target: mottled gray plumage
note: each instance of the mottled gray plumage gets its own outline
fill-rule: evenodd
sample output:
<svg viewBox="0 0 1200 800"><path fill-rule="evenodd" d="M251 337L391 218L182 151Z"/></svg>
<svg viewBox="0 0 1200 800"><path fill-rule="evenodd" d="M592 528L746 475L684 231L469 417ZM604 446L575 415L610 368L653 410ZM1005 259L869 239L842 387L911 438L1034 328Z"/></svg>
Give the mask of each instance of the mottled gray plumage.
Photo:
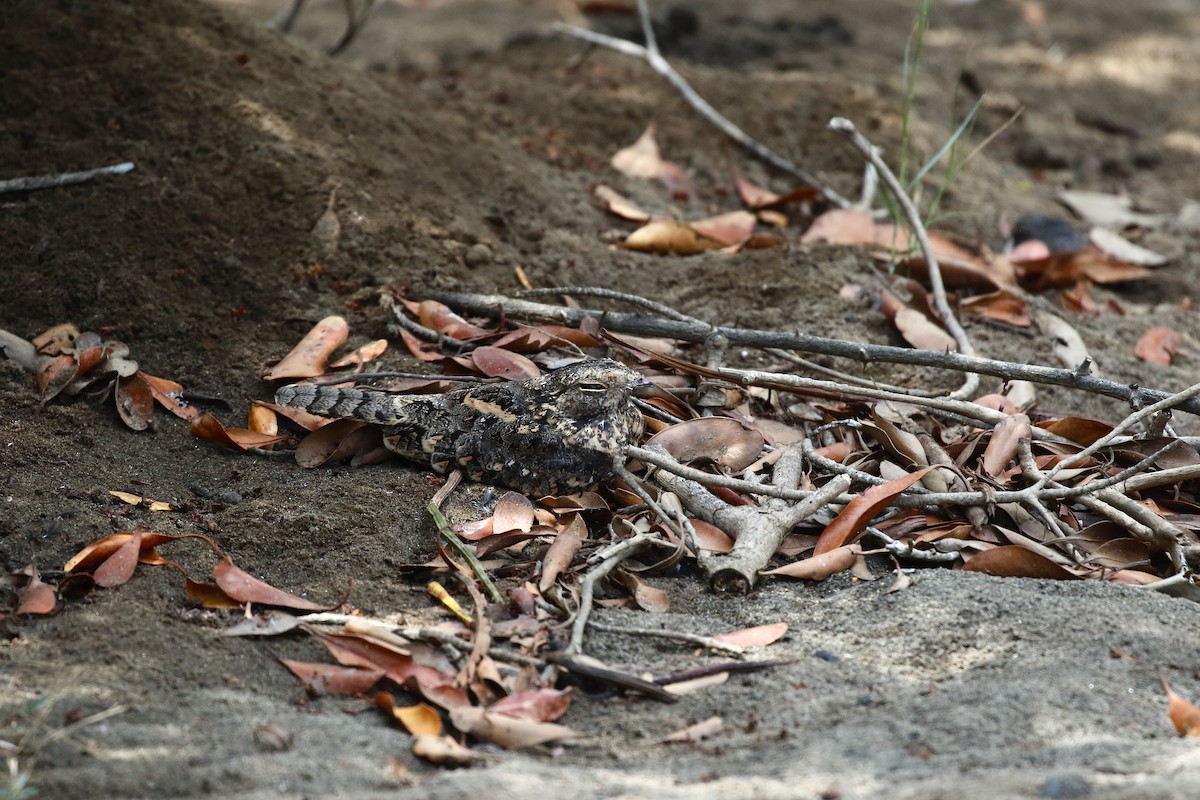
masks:
<svg viewBox="0 0 1200 800"><path fill-rule="evenodd" d="M328 417L357 419L384 426L384 443L403 457L429 465L442 474L459 467L470 479L495 483L532 495L559 494L590 489L613 474L627 445L636 443L644 431L644 419L631 401L631 391L647 382L637 373L613 360L599 359L577 363L538 377L520 381L466 387L438 395L390 394L376 391L296 384L278 389L276 403Z"/></svg>

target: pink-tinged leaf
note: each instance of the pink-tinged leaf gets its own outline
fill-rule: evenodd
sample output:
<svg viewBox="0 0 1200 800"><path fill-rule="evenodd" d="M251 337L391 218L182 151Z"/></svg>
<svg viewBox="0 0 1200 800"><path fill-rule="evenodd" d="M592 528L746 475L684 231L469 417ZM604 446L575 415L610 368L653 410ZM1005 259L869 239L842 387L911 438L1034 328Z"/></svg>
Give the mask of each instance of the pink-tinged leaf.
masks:
<svg viewBox="0 0 1200 800"><path fill-rule="evenodd" d="M411 355L423 362L431 362L443 360L444 355L437 345L421 340L407 330L400 328L399 333Z"/></svg>
<svg viewBox="0 0 1200 800"><path fill-rule="evenodd" d="M417 311L418 321L424 326L458 340L468 340L488 335L488 332L468 322L443 304L436 301L427 300L420 303Z"/></svg>
<svg viewBox="0 0 1200 800"><path fill-rule="evenodd" d="M306 690L319 695L362 695L371 689L386 674L382 669L365 669L318 662L303 662L280 658L280 662L299 679Z"/></svg>
<svg viewBox="0 0 1200 800"><path fill-rule="evenodd" d="M40 402L43 406L63 391L76 377L78 373L78 364L74 355L64 354L49 359L41 364L38 370L38 383L41 395Z"/></svg>
<svg viewBox="0 0 1200 800"><path fill-rule="evenodd" d="M516 718L470 706L463 706L449 710L450 721L456 729L479 740L489 742L508 749L519 749L577 737L581 734L569 728L555 723Z"/></svg>
<svg viewBox="0 0 1200 800"><path fill-rule="evenodd" d="M711 417L689 420L673 425L650 438L646 444L661 444L678 462L687 463L703 459L714 462L735 471L743 470L759 458L765 441L761 433L733 419L726 417Z"/></svg>
<svg viewBox="0 0 1200 800"><path fill-rule="evenodd" d="M851 544L838 547L832 550L770 570L764 571L763 575L778 575L803 580L822 581L833 575L852 568L861 552L861 547L856 544Z"/></svg>
<svg viewBox="0 0 1200 800"><path fill-rule="evenodd" d="M487 759L486 755L474 751L458 743L453 737L446 735L435 736L430 734L418 734L413 737L412 748L413 755L437 765L447 764L458 766L463 766Z"/></svg>
<svg viewBox="0 0 1200 800"><path fill-rule="evenodd" d="M259 401L253 401L254 405L269 409L277 415L285 417L306 430L311 431L315 430L331 423L331 419L312 414L301 409L281 406L271 402Z"/></svg>
<svg viewBox="0 0 1200 800"><path fill-rule="evenodd" d="M675 220L654 219L628 236L621 245L627 249L642 252L681 255L692 255L726 246L721 242L701 235L692 227L686 223Z"/></svg>
<svg viewBox="0 0 1200 800"><path fill-rule="evenodd" d="M497 500L493 515L493 531L498 534L516 530L526 532L530 531L535 521L535 516L533 504L525 495L511 491L507 491Z"/></svg>
<svg viewBox="0 0 1200 800"><path fill-rule="evenodd" d="M242 603L247 602L299 610L316 611L327 608L274 587L250 575L236 566L228 555L214 566L213 573L217 584L228 596Z"/></svg>
<svg viewBox="0 0 1200 800"><path fill-rule="evenodd" d="M982 463L984 472L995 478L1000 478L1006 470L1007 466L1016 457L1020 442L1031 440L1031 420L1025 413L1015 413L1005 418L995 427L983 456Z"/></svg>
<svg viewBox="0 0 1200 800"><path fill-rule="evenodd" d="M471 358L476 368L487 377L497 377L512 381L535 377L541 374L539 368L527 357L510 350L489 346L482 346L472 351Z"/></svg>
<svg viewBox="0 0 1200 800"><path fill-rule="evenodd" d="M1174 356L1178 353L1182 346L1182 336L1172 328L1164 326L1155 326L1147 330L1139 339L1135 346L1135 354L1137 358L1147 362L1167 366L1171 365Z"/></svg>
<svg viewBox="0 0 1200 800"><path fill-rule="evenodd" d="M655 136L655 126L652 122L635 142L614 154L610 162L612 167L627 176L648 179L658 179L662 172L662 160Z"/></svg>
<svg viewBox="0 0 1200 800"><path fill-rule="evenodd" d="M1061 419L1042 422L1038 423L1038 427L1082 445L1087 446L1113 431L1113 425L1097 420L1078 417L1067 417Z"/></svg>
<svg viewBox="0 0 1200 800"><path fill-rule="evenodd" d="M563 690L550 688L528 689L520 690L497 701L488 707L488 711L516 718L527 719L543 722L552 722L562 717L570 707L575 691L570 687Z"/></svg>
<svg viewBox="0 0 1200 800"><path fill-rule="evenodd" d="M266 380L315 377L324 373L329 356L348 339L349 331L348 323L339 316L330 316L317 323L287 355L277 364L266 372L263 377Z"/></svg>
<svg viewBox="0 0 1200 800"><path fill-rule="evenodd" d="M339 663L349 666L384 669L389 679L418 693L427 700L443 709L469 705L471 700L464 692L453 685L454 676L442 672L433 667L417 663L411 654L398 651L355 635L328 633L311 628L310 633L322 642Z"/></svg>
<svg viewBox="0 0 1200 800"><path fill-rule="evenodd" d="M722 718L718 716L713 716L707 719L675 732L663 738L660 742L667 743L695 743L712 737L720 733L723 728Z"/></svg>
<svg viewBox="0 0 1200 800"><path fill-rule="evenodd" d="M304 437L296 448L295 454L296 462L304 468L313 468L329 463L352 458L369 452L382 443L382 432L380 428L356 420L337 419Z"/></svg>
<svg viewBox="0 0 1200 800"><path fill-rule="evenodd" d="M802 244L823 243L834 245L850 245L873 244L875 240L875 222L869 212L844 209L833 209L816 218L800 240Z"/></svg>
<svg viewBox="0 0 1200 800"><path fill-rule="evenodd" d="M644 223L650 219L650 215L635 204L627 199L611 188L605 185L598 185L594 190L594 194L606 210L624 219L640 223Z"/></svg>
<svg viewBox="0 0 1200 800"><path fill-rule="evenodd" d="M92 568L99 565L131 541L134 535L131 531L107 536L86 546L68 561L63 570L68 573ZM199 538L211 544L211 540L197 534L171 535L149 532L138 532L141 538L140 547L140 555L144 555L163 543L183 538Z"/></svg>
<svg viewBox="0 0 1200 800"><path fill-rule="evenodd" d="M821 533L814 550L814 556L825 554L850 543L869 523L877 515L905 490L920 480L932 467L926 467L884 484L870 487L859 496L853 499L831 523Z"/></svg>
<svg viewBox="0 0 1200 800"><path fill-rule="evenodd" d="M28 578L24 585L17 589L18 603L15 613L19 615L44 615L53 612L57 604L57 592L55 587L42 581L35 566L30 565L23 571Z"/></svg>
<svg viewBox="0 0 1200 800"><path fill-rule="evenodd" d="M1200 737L1200 708L1187 699L1176 693L1170 688L1165 678L1160 671L1160 677L1163 688L1168 698L1168 716L1180 737Z"/></svg>
<svg viewBox="0 0 1200 800"><path fill-rule="evenodd" d="M703 550L718 553L727 553L733 550L734 543L731 538L716 526L698 519L692 519L691 523L696 535L697 545Z"/></svg>
<svg viewBox="0 0 1200 800"><path fill-rule="evenodd" d="M952 336L923 313L906 305L897 309L893 317L893 322L905 341L917 348L939 352L957 352L957 346Z"/></svg>
<svg viewBox="0 0 1200 800"><path fill-rule="evenodd" d="M736 211L705 219L691 222L690 226L702 236L716 241L725 246L743 243L752 235L756 222L755 215L747 211Z"/></svg>
<svg viewBox="0 0 1200 800"><path fill-rule="evenodd" d="M126 541L95 570L94 577L96 585L106 589L122 585L131 578L136 568L140 555L143 532L134 530Z"/></svg>
<svg viewBox="0 0 1200 800"><path fill-rule="evenodd" d="M272 436L278 435L278 416L275 411L263 404L252 404L247 414L247 429L256 433Z"/></svg>
<svg viewBox="0 0 1200 800"><path fill-rule="evenodd" d="M711 637L713 640L741 647L761 647L771 644L784 636L789 628L788 623L780 622L746 628L729 632Z"/></svg>
<svg viewBox="0 0 1200 800"><path fill-rule="evenodd" d="M385 339L378 339L361 346L349 354L330 365L333 370L352 366L358 366L380 358L386 352L389 342Z"/></svg>
<svg viewBox="0 0 1200 800"><path fill-rule="evenodd" d="M1014 577L1062 580L1074 580L1078 578L1062 567L1043 556L1019 545L1004 545L967 556L963 570L978 572L1001 577Z"/></svg>

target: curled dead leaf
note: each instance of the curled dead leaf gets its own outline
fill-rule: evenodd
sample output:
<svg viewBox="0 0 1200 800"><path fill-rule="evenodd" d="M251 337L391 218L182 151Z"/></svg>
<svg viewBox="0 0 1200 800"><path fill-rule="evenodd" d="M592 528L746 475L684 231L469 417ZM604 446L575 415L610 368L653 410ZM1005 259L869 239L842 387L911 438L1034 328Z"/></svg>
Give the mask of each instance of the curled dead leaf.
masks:
<svg viewBox="0 0 1200 800"><path fill-rule="evenodd" d="M1181 348L1183 343L1181 334L1174 329L1166 326L1154 326L1147 330L1139 339L1135 346L1135 354L1137 358L1146 362L1169 366L1175 356Z"/></svg>
<svg viewBox="0 0 1200 800"><path fill-rule="evenodd" d="M765 441L761 433L731 418L725 417L709 417L689 420L673 425L650 438L646 444L661 444L678 462L688 463L704 459L715 463L734 471L740 471L756 461L760 457Z"/></svg>
<svg viewBox="0 0 1200 800"><path fill-rule="evenodd" d="M315 377L324 373L329 356L348 339L349 331L349 324L341 316L329 316L317 323L283 359L262 376L266 380Z"/></svg>

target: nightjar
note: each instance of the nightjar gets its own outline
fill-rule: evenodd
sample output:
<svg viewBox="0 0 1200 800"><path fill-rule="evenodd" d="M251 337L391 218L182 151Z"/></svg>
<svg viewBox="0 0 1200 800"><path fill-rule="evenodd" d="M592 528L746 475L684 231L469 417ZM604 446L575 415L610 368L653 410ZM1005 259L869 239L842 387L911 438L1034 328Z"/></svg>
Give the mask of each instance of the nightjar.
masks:
<svg viewBox="0 0 1200 800"><path fill-rule="evenodd" d="M276 403L328 417L351 418L383 426L385 445L407 459L428 464L439 474L460 468L469 479L501 485L535 496L569 493L590 489L610 477L623 462L625 446L638 442L644 430L644 420L631 399L634 390L650 384L635 371L607 358L579 362L544 375L520 381L469 386L438 395L399 394L307 384L292 384L278 389Z"/></svg>

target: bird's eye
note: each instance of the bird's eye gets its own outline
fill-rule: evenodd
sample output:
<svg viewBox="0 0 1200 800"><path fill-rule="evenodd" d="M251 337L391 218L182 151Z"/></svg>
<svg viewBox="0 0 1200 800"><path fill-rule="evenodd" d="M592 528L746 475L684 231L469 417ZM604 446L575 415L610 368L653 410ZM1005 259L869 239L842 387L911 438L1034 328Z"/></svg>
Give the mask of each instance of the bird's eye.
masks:
<svg viewBox="0 0 1200 800"><path fill-rule="evenodd" d="M603 384L598 382L580 382L578 385L579 390L586 393L603 393L607 391L607 387Z"/></svg>

